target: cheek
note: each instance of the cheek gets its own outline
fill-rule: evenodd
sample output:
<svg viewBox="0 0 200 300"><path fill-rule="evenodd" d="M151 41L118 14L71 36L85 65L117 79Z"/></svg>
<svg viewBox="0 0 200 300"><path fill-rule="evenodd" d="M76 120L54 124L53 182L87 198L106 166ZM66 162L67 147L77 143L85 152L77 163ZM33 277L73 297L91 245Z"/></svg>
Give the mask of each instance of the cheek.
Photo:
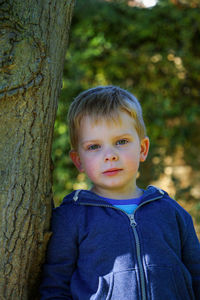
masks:
<svg viewBox="0 0 200 300"><path fill-rule="evenodd" d="M94 163L90 164L92 163L88 164L86 168L84 168L84 170L88 178L93 182L95 182L98 177L97 169Z"/></svg>
<svg viewBox="0 0 200 300"><path fill-rule="evenodd" d="M91 180L95 175L96 172L99 167L98 160L93 157L89 157L85 155L86 156L81 157L82 165L82 166L84 170L84 171Z"/></svg>
<svg viewBox="0 0 200 300"><path fill-rule="evenodd" d="M133 153L128 153L125 155L124 156L124 161L129 168L133 168L138 167L140 158L140 155L137 153L135 153L131 152Z"/></svg>

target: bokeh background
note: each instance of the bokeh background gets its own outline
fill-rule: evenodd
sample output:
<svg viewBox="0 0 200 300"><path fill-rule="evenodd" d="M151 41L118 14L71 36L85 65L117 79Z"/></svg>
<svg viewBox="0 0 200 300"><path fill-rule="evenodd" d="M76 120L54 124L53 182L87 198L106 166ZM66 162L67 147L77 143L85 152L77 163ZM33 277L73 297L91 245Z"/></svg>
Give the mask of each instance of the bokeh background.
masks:
<svg viewBox="0 0 200 300"><path fill-rule="evenodd" d="M58 205L66 194L77 188L88 188L90 184L84 174L78 174L68 155L70 149L67 122L67 113L69 105L79 92L98 85L114 84L126 89L133 93L141 102L148 133L151 143L150 151L147 161L141 166L138 178L138 185L143 188L150 184L163 188L185 208L189 211L193 218L198 235L200 237L200 115L200 0L158 0L153 7L145 7L144 3L135 1L78 0L76 5L72 22L69 47L65 61L62 92L60 96L54 136L53 151L54 173L54 196L55 204Z"/></svg>

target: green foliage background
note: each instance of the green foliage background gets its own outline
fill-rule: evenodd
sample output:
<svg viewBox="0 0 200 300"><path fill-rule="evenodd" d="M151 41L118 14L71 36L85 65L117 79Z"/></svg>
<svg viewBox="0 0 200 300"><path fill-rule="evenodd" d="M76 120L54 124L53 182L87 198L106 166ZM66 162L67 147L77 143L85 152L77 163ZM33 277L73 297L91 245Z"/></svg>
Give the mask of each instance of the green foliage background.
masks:
<svg viewBox="0 0 200 300"><path fill-rule="evenodd" d="M200 174L199 170L200 160L200 136L199 132L200 92L200 8L193 8L186 5L181 7L171 4L168 0L160 0L156 6L150 9L132 7L121 1L79 0L76 5L71 30L71 37L65 63L62 94L60 98L56 122L53 148L54 174L54 189L55 201L58 205L62 198L80 183L84 186L87 181L83 175L78 175L69 158L68 153L70 149L66 117L69 105L73 99L79 92L97 85L113 84L129 90L138 97L142 105L148 132L151 142L150 154L146 163L141 166L140 175L138 182L143 187L162 178L162 174L168 174L175 188L174 197L184 203L189 203L189 209L198 223L200 207L198 200L200 195ZM186 176L181 165L190 169L189 176ZM174 166L179 166L179 176L176 176L177 170Z"/></svg>

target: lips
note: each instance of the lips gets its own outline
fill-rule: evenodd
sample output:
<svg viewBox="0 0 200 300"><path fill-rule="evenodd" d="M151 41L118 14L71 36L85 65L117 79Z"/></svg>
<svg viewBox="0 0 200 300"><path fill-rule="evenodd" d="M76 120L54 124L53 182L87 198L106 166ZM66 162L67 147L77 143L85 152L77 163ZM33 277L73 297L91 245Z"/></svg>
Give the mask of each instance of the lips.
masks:
<svg viewBox="0 0 200 300"><path fill-rule="evenodd" d="M123 170L119 168L112 168L110 169L109 169L103 172L104 175L112 176L117 174Z"/></svg>

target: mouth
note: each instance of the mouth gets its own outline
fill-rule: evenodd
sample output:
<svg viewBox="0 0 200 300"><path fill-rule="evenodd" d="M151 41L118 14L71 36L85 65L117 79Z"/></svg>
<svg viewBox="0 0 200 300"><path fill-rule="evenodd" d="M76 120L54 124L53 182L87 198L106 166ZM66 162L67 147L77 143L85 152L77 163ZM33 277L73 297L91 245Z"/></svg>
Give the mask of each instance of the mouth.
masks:
<svg viewBox="0 0 200 300"><path fill-rule="evenodd" d="M104 175L111 176L115 175L122 171L122 169L118 168L112 168L110 169L109 169L103 172Z"/></svg>

